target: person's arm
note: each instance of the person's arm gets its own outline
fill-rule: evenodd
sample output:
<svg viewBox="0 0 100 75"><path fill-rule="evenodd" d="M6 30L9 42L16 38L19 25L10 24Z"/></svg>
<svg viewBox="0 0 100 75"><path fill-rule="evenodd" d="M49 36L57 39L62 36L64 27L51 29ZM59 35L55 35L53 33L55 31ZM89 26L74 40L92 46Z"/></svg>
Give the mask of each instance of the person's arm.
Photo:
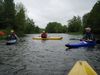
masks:
<svg viewBox="0 0 100 75"><path fill-rule="evenodd" d="M91 40L95 41L95 38L93 34L91 34Z"/></svg>
<svg viewBox="0 0 100 75"><path fill-rule="evenodd" d="M86 34L84 34L82 39L79 40L81 41L85 41L86 39Z"/></svg>
<svg viewBox="0 0 100 75"><path fill-rule="evenodd" d="M19 38L15 33L15 37L17 38L18 41L19 39Z"/></svg>
<svg viewBox="0 0 100 75"><path fill-rule="evenodd" d="M92 33L87 39L87 35L86 37L86 41L95 41L94 35Z"/></svg>

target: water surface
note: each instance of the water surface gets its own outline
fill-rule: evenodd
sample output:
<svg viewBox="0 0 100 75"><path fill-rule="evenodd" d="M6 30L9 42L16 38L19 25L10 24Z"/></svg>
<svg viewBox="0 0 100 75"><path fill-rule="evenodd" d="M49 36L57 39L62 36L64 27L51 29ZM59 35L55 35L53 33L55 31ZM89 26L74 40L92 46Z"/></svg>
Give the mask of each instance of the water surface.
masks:
<svg viewBox="0 0 100 75"><path fill-rule="evenodd" d="M38 34L30 34L26 36L28 37L24 37L22 41L19 42L15 45L11 45L9 46L5 45L1 40L0 45L0 75L67 75L70 70L75 63L75 62L79 60L83 60L88 61L88 62L95 70L98 74L99 75L100 75L100 49L100 44L96 45L96 47L88 48L84 48L70 49L66 50L65 44L67 43L76 42L80 42L77 40L68 40L71 38L79 38L83 37L80 35L76 35L60 34L49 34L49 36L60 36L64 38L61 40L49 40L45 41L37 40L32 40L33 37L41 36Z"/></svg>

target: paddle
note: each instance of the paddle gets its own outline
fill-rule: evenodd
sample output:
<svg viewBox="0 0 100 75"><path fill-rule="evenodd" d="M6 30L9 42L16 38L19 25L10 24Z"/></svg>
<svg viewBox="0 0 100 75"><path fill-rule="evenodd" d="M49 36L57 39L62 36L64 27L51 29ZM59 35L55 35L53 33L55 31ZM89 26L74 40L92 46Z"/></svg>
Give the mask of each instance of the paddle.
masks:
<svg viewBox="0 0 100 75"><path fill-rule="evenodd" d="M70 40L82 40L79 38L70 38ZM99 44L100 44L100 40L96 40L96 43Z"/></svg>
<svg viewBox="0 0 100 75"><path fill-rule="evenodd" d="M100 44L100 40L96 40L96 43L99 44Z"/></svg>
<svg viewBox="0 0 100 75"><path fill-rule="evenodd" d="M80 40L80 38L70 38L70 40Z"/></svg>

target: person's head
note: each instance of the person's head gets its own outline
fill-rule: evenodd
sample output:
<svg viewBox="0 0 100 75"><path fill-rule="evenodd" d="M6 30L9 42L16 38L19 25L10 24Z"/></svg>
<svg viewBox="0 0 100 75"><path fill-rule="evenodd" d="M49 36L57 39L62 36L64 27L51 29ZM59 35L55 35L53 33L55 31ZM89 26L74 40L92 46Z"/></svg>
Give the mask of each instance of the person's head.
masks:
<svg viewBox="0 0 100 75"><path fill-rule="evenodd" d="M11 33L14 33L14 30L11 30Z"/></svg>
<svg viewBox="0 0 100 75"><path fill-rule="evenodd" d="M45 33L45 31L42 32Z"/></svg>
<svg viewBox="0 0 100 75"><path fill-rule="evenodd" d="M85 28L86 33L87 32L91 32L91 28L90 27L86 27L88 28Z"/></svg>

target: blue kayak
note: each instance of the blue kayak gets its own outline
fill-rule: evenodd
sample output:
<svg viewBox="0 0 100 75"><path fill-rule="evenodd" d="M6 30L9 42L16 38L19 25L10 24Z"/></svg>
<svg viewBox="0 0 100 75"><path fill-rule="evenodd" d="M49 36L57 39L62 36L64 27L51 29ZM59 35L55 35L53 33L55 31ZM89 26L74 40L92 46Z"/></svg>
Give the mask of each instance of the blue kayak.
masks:
<svg viewBox="0 0 100 75"><path fill-rule="evenodd" d="M82 41L78 42L80 43L75 43L65 44L66 47L72 48L85 47L91 47L96 45L96 42L94 41L88 41L90 42Z"/></svg>
<svg viewBox="0 0 100 75"><path fill-rule="evenodd" d="M15 39L11 40L9 40L5 43L8 45L11 45L16 43L18 41Z"/></svg>

